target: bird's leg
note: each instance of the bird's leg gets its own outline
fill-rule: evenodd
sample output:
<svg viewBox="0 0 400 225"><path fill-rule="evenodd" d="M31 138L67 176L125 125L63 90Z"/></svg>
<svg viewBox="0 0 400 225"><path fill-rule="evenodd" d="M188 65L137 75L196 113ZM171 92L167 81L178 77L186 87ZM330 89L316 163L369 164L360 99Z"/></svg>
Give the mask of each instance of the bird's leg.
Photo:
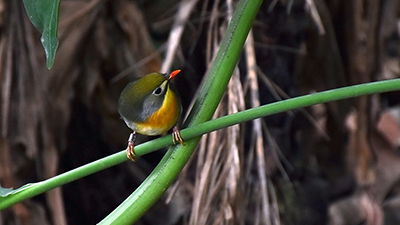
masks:
<svg viewBox="0 0 400 225"><path fill-rule="evenodd" d="M127 158L131 160L131 161L135 161L136 159L136 155L134 151L135 142L136 138L136 133L134 130L130 135L128 141L127 151L126 155L127 153Z"/></svg>
<svg viewBox="0 0 400 225"><path fill-rule="evenodd" d="M173 129L172 136L174 145L175 144L179 143L182 144L184 143L184 141L181 136L180 133L180 132L177 126L176 125Z"/></svg>

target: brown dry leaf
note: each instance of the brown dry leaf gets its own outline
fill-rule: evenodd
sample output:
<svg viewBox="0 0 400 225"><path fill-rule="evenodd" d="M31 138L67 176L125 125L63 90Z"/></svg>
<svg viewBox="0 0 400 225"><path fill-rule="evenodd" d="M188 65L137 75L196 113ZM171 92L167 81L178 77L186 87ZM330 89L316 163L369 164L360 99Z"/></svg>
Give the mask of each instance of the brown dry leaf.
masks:
<svg viewBox="0 0 400 225"><path fill-rule="evenodd" d="M349 143L347 148L348 154L347 158L349 167L354 175L358 185L363 186L367 186L375 181L375 153L376 149L372 149L369 141L371 137L366 126L366 119L362 117L365 113L360 112L358 113L353 113L351 118L352 118L354 126L353 129L348 129L350 130L349 139ZM358 119L361 117L363 119Z"/></svg>
<svg viewBox="0 0 400 225"><path fill-rule="evenodd" d="M154 47L149 36L148 32L143 25L145 22L141 12L136 6L133 2L127 1L118 0L113 2L114 6L115 14L117 16L117 20L122 29L128 37L131 50L133 54L133 60L131 64L144 58L152 55L155 51ZM161 67L161 60L158 54L154 57L153 57L140 68L137 68L136 74L145 74L156 71L159 71Z"/></svg>
<svg viewBox="0 0 400 225"><path fill-rule="evenodd" d="M398 198L398 194L390 195L400 182L400 157L393 146L382 134L376 132L371 135L371 145L376 151L377 156L376 173L376 180L372 183L369 184L368 188L358 188L355 193L341 200L334 202L330 207L329 212L331 225L351 224L357 224L365 220L367 224L375 225L376 224L383 224L383 202Z"/></svg>
<svg viewBox="0 0 400 225"><path fill-rule="evenodd" d="M377 129L386 139L393 147L397 147L397 149L400 145L400 135L399 114L399 110L400 109L397 108L389 110L383 112L380 116L380 118L377 125Z"/></svg>

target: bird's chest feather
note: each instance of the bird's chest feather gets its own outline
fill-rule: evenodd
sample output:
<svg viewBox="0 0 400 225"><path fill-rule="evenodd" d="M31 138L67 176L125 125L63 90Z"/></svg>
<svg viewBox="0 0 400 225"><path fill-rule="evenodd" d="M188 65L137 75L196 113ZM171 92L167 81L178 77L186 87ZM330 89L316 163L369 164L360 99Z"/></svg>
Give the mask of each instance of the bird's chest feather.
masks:
<svg viewBox="0 0 400 225"><path fill-rule="evenodd" d="M148 117L146 120L132 124L135 131L141 134L148 135L158 135L166 133L169 130L176 124L180 115L181 108L180 103L176 95L172 90L168 90L165 97L161 107Z"/></svg>

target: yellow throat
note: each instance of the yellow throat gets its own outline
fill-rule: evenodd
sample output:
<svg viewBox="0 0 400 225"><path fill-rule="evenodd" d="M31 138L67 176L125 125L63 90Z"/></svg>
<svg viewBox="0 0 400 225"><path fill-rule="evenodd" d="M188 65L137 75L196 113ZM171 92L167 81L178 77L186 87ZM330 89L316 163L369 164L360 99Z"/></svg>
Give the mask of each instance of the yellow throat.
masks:
<svg viewBox="0 0 400 225"><path fill-rule="evenodd" d="M132 122L132 126L136 132L141 134L153 136L154 135L159 135L164 134L174 126L178 121L181 111L181 106L179 100L173 90L169 86L165 95L164 100L160 108L156 111L144 121L140 122Z"/></svg>

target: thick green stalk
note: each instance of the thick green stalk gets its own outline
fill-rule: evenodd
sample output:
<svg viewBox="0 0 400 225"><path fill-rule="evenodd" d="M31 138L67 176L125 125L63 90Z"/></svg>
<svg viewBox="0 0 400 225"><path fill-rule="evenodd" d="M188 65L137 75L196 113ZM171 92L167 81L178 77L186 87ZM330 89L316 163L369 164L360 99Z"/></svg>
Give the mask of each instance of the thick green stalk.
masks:
<svg viewBox="0 0 400 225"><path fill-rule="evenodd" d="M238 60L246 38L261 4L263 0L242 0L237 3L236 9L230 22L216 57L213 61L209 71L204 82L200 88L195 103L186 123L188 127L196 125L211 119L223 95ZM183 145L171 147L157 166L142 184L126 200L104 219L99 224L131 224L138 220L163 194L176 178L189 159L198 144L200 137L189 140Z"/></svg>

